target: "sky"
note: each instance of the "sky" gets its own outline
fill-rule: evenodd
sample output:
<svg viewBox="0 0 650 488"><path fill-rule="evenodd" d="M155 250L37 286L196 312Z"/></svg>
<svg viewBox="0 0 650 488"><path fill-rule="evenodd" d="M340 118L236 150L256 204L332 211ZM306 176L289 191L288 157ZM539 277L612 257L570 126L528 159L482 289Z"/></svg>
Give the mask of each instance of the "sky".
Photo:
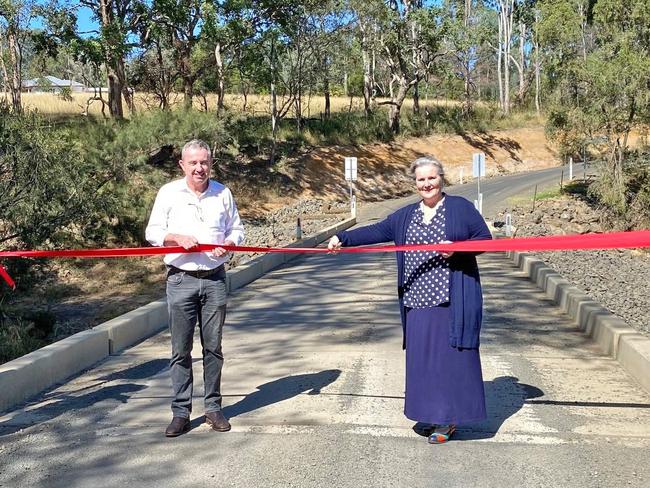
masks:
<svg viewBox="0 0 650 488"><path fill-rule="evenodd" d="M92 18L93 16L91 10L86 7L80 7L78 11L77 27L79 32L87 32L98 28L97 22ZM65 2L68 3L73 3L71 2Z"/></svg>

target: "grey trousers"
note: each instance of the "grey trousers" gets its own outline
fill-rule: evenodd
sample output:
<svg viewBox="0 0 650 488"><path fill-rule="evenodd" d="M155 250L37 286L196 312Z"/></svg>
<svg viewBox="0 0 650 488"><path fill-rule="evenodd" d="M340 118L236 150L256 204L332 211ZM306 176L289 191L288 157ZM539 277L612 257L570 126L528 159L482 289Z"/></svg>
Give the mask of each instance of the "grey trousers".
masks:
<svg viewBox="0 0 650 488"><path fill-rule="evenodd" d="M204 402L205 413L221 410L222 397L220 390L222 368L224 360L222 350L222 333L226 312L226 298L225 271L222 266L217 272L206 277L198 278L173 268L168 270L166 287L172 350L170 365L172 385L174 398L171 405L173 416L189 418L192 409L193 379L191 354L195 327L198 323L203 356Z"/></svg>

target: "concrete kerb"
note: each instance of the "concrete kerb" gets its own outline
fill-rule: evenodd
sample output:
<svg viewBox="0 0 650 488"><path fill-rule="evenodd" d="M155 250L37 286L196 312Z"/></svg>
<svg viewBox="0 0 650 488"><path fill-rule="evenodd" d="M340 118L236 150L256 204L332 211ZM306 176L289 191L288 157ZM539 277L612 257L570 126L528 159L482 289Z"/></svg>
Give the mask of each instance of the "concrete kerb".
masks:
<svg viewBox="0 0 650 488"><path fill-rule="evenodd" d="M86 330L9 362L0 366L0 412L7 410L50 387L67 379L90 367L109 356L120 352L163 330L167 325L167 301L163 299L148 304L99 325L90 330ZM288 253L270 253L258 257L227 272L227 288L229 292L236 290L257 279L269 271L295 258L298 254ZM320 231L314 236L293 243L286 247L314 247L338 232L356 224L356 218L350 218Z"/></svg>
<svg viewBox="0 0 650 488"><path fill-rule="evenodd" d="M62 340L44 347L0 366L0 411L6 410L51 386L64 380L88 368L109 355L109 340L107 331L92 329L80 332Z"/></svg>
<svg viewBox="0 0 650 488"><path fill-rule="evenodd" d="M573 319L575 325L597 343L604 353L616 359L626 371L638 381L645 390L650 391L650 339L635 330L590 297L543 262L526 253L516 252L507 252L508 257L551 299L568 315Z"/></svg>

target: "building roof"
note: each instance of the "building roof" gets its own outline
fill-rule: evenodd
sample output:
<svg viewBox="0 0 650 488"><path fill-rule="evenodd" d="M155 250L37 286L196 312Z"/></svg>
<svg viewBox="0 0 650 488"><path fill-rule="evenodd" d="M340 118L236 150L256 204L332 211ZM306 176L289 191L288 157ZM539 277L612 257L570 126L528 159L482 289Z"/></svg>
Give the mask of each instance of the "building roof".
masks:
<svg viewBox="0 0 650 488"><path fill-rule="evenodd" d="M57 87L84 87L84 84L74 81L61 79L53 76L44 76L37 78L23 81L23 87L29 88L32 87L50 87L48 86Z"/></svg>

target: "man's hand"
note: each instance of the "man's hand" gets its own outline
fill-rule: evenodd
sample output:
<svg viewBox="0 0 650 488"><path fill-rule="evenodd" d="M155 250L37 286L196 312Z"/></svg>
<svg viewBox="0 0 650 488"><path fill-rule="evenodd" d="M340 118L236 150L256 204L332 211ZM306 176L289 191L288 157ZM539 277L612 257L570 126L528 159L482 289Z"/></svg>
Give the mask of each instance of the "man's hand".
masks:
<svg viewBox="0 0 650 488"><path fill-rule="evenodd" d="M341 248L342 244L339 239L336 235L335 235L330 238L328 245L328 250L331 252L335 252L339 250Z"/></svg>
<svg viewBox="0 0 650 488"><path fill-rule="evenodd" d="M164 246L180 246L185 249L189 250L195 247L199 244L198 240L193 236L188 235L176 234L167 234L164 239Z"/></svg>
<svg viewBox="0 0 650 488"><path fill-rule="evenodd" d="M222 257L227 255L230 251L227 250L221 247L216 247L209 253L214 257ZM235 246L234 242L230 240L226 240L223 244L229 246Z"/></svg>

